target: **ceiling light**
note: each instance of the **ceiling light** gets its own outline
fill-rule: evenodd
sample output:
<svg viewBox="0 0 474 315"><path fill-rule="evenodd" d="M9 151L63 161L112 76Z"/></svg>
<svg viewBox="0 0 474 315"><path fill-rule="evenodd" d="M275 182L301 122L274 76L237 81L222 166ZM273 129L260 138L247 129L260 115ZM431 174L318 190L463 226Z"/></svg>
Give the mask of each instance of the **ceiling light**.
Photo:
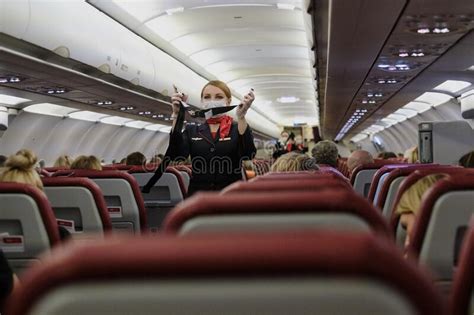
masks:
<svg viewBox="0 0 474 315"><path fill-rule="evenodd" d="M46 93L49 94L63 94L69 91L65 88L57 87L56 88L52 88L46 89Z"/></svg>
<svg viewBox="0 0 474 315"><path fill-rule="evenodd" d="M77 109L58 105L49 103L41 103L39 104L31 105L23 109L26 113L27 112L52 116L61 117L66 117L70 113L77 111Z"/></svg>
<svg viewBox="0 0 474 315"><path fill-rule="evenodd" d="M128 122L132 121L131 119L117 116L108 116L110 117L106 117L100 120L100 122L108 124L121 126Z"/></svg>
<svg viewBox="0 0 474 315"><path fill-rule="evenodd" d="M436 92L426 92L417 98L415 101L427 103L431 105L432 106L438 106L444 104L453 98L451 96L447 94Z"/></svg>
<svg viewBox="0 0 474 315"><path fill-rule="evenodd" d="M277 3L277 7L278 9L289 10L293 10L295 9L295 5L284 3Z"/></svg>
<svg viewBox="0 0 474 315"><path fill-rule="evenodd" d="M112 105L113 103L113 101L106 100L104 101L99 101L98 100L97 105L101 106L102 105Z"/></svg>
<svg viewBox="0 0 474 315"><path fill-rule="evenodd" d="M155 115L152 115L152 118L157 118L159 116Z"/></svg>
<svg viewBox="0 0 474 315"><path fill-rule="evenodd" d="M384 80L378 80L378 83L380 84L384 84L387 82Z"/></svg>
<svg viewBox="0 0 474 315"><path fill-rule="evenodd" d="M399 57L407 57L410 55L406 52L401 52L400 54L399 52Z"/></svg>
<svg viewBox="0 0 474 315"><path fill-rule="evenodd" d="M144 112L140 111L142 112L137 113L140 115L144 115Z"/></svg>
<svg viewBox="0 0 474 315"><path fill-rule="evenodd" d="M421 34L425 34L430 33L430 29L428 28L419 28L417 31L417 33Z"/></svg>
<svg viewBox="0 0 474 315"><path fill-rule="evenodd" d="M9 105L17 105L21 103L30 101L32 100L28 99L13 96L2 94L0 94L0 104Z"/></svg>
<svg viewBox="0 0 474 315"><path fill-rule="evenodd" d="M435 87L433 90L447 91L452 93L456 93L472 85L470 84L472 83L465 81L452 80L448 80Z"/></svg>
<svg viewBox="0 0 474 315"><path fill-rule="evenodd" d="M133 121L127 122L126 121L125 126L128 127L140 129L142 129L151 124L150 122L141 121L137 120Z"/></svg>
<svg viewBox="0 0 474 315"><path fill-rule="evenodd" d="M281 103L294 103L300 100L298 97L290 96L283 96L277 99L277 101Z"/></svg>
<svg viewBox="0 0 474 315"><path fill-rule="evenodd" d="M381 97L384 95L381 93L377 93L376 92L375 97Z"/></svg>
<svg viewBox="0 0 474 315"><path fill-rule="evenodd" d="M409 109L414 110L418 113L422 113L430 109L431 109L431 105L423 102L419 102L413 101L402 107L405 109Z"/></svg>
<svg viewBox="0 0 474 315"><path fill-rule="evenodd" d="M123 111L127 110L127 108L125 107L121 107L120 110Z"/></svg>
<svg viewBox="0 0 474 315"><path fill-rule="evenodd" d="M127 106L126 109L129 110L133 110L136 108L132 106Z"/></svg>
<svg viewBox="0 0 474 315"><path fill-rule="evenodd" d="M368 93L367 96L368 97L370 98L374 96L374 94L372 93Z"/></svg>
<svg viewBox="0 0 474 315"><path fill-rule="evenodd" d="M369 104L374 104L377 102L375 100L371 100L370 99Z"/></svg>
<svg viewBox="0 0 474 315"><path fill-rule="evenodd" d="M387 64L379 64L378 67L384 69L384 68L388 68L391 66Z"/></svg>
<svg viewBox="0 0 474 315"><path fill-rule="evenodd" d="M110 115L89 111L76 111L78 112L73 112L68 115L70 119L71 118L80 120L96 122L99 121L103 118L107 117Z"/></svg>
<svg viewBox="0 0 474 315"><path fill-rule="evenodd" d="M175 8L174 8L166 10L164 11L169 15L170 15L183 12L184 11L184 7L177 7Z"/></svg>
<svg viewBox="0 0 474 315"><path fill-rule="evenodd" d="M145 111L144 113L145 115L149 115L152 113L149 111Z"/></svg>

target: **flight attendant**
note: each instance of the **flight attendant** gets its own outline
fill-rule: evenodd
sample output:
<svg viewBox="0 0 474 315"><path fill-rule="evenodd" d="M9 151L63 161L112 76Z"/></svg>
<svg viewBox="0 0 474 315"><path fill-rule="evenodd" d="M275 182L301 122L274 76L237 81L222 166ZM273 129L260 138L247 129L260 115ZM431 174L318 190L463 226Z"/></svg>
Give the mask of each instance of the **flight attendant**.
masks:
<svg viewBox="0 0 474 315"><path fill-rule="evenodd" d="M213 116L207 115L205 124L198 125L187 125L183 132L171 132L168 152L171 159L186 159L190 154L192 163L193 173L188 192L188 196L198 191L220 190L230 184L242 178L241 168L243 160L248 160L253 158L256 152L252 131L245 118L247 112L255 98L253 91L250 91L236 109L237 121L225 114L218 114ZM207 83L201 91L201 104L203 109L220 108L230 105L232 96L229 88L224 82L215 80ZM187 96L181 93L176 93L172 95L173 116L173 129L177 124L177 119L182 102L186 102Z"/></svg>

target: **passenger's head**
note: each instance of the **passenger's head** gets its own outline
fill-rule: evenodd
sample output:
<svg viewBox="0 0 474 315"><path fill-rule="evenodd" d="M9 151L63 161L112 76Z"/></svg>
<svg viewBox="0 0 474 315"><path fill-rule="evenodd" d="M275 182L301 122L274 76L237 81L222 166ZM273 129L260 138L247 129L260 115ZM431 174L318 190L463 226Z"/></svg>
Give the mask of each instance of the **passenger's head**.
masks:
<svg viewBox="0 0 474 315"><path fill-rule="evenodd" d="M157 154L155 155L151 158L150 163L155 164L159 164L163 161L164 157L163 154Z"/></svg>
<svg viewBox="0 0 474 315"><path fill-rule="evenodd" d="M59 167L70 168L70 167L72 163L72 159L67 155L62 155L58 157L54 164L54 167Z"/></svg>
<svg viewBox="0 0 474 315"><path fill-rule="evenodd" d="M0 182L13 182L27 184L35 186L43 191L43 185L40 177L38 173L35 169L35 166L37 162L37 158L35 154L31 151L26 149L22 149L15 154L10 156L5 163L5 167L3 171L0 175Z"/></svg>
<svg viewBox="0 0 474 315"><path fill-rule="evenodd" d="M144 165L146 162L146 157L140 152L133 152L126 157L126 165Z"/></svg>
<svg viewBox="0 0 474 315"><path fill-rule="evenodd" d="M291 152L283 155L279 157L271 167L271 171L276 172L291 172L311 170L318 170L319 168L316 163L315 160L307 156L307 155L295 152Z"/></svg>
<svg viewBox="0 0 474 315"><path fill-rule="evenodd" d="M388 152L382 152L380 156L380 158L385 159L383 160L388 159L397 158L397 156L394 152L390 152L390 151Z"/></svg>
<svg viewBox="0 0 474 315"><path fill-rule="evenodd" d="M320 141L316 144L312 150L312 155L315 159L317 164L324 164L336 167L337 165L338 154L338 150L336 145L333 141L323 140L325 141Z"/></svg>
<svg viewBox="0 0 474 315"><path fill-rule="evenodd" d="M418 162L419 159L418 154L418 147L416 146L414 147L412 147L406 150L404 154L404 158L406 158L408 163L414 163Z"/></svg>
<svg viewBox="0 0 474 315"><path fill-rule="evenodd" d="M349 157L347 161L347 165L348 167L350 172L351 172L356 168L359 166L371 163L375 162L374 161L372 155L368 152L364 150L357 150L352 153Z"/></svg>
<svg viewBox="0 0 474 315"><path fill-rule="evenodd" d="M73 169L81 169L98 170L102 170L102 167L99 159L96 157L92 155L91 156L87 156L81 155L74 160L70 168Z"/></svg>
<svg viewBox="0 0 474 315"><path fill-rule="evenodd" d="M220 102L219 106L226 106L230 105L232 97L230 89L227 84L221 81L217 80L213 80L208 82L203 88L201 92L201 102L205 108L215 107L217 106L209 106L209 102L213 102L215 104Z"/></svg>
<svg viewBox="0 0 474 315"><path fill-rule="evenodd" d="M472 152L467 153L461 157L459 161L459 165L464 167L467 168L474 168L474 151L470 151Z"/></svg>
<svg viewBox="0 0 474 315"><path fill-rule="evenodd" d="M0 155L0 167L4 167L4 165L7 159L7 157L3 155Z"/></svg>
<svg viewBox="0 0 474 315"><path fill-rule="evenodd" d="M420 209L422 197L436 182L446 177L446 174L433 174L424 177L420 179L404 192L400 199L400 200L396 209L396 213L400 216L400 224L406 229L407 233L407 238L405 242L406 247L409 243L409 238L412 232L415 221L416 218Z"/></svg>

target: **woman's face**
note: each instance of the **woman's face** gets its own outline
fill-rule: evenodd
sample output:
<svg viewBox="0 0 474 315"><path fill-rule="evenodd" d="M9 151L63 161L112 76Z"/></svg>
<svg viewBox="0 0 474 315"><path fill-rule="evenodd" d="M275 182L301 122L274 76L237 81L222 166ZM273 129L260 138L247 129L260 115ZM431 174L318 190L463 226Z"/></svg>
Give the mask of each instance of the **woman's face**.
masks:
<svg viewBox="0 0 474 315"><path fill-rule="evenodd" d="M201 102L216 101L224 101L226 106L230 105L230 99L225 95L224 91L217 87L212 85L209 85L205 87L201 101Z"/></svg>

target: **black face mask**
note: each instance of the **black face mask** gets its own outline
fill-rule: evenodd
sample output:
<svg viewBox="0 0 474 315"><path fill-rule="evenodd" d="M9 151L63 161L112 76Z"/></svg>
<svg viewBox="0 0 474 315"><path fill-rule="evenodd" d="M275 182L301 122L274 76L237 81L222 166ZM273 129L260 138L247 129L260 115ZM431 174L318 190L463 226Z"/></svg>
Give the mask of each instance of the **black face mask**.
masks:
<svg viewBox="0 0 474 315"><path fill-rule="evenodd" d="M228 106L216 107L208 109L200 110L195 111L190 109L187 109L188 113L194 118L209 118L216 115L226 113L240 105L231 105L233 106Z"/></svg>

